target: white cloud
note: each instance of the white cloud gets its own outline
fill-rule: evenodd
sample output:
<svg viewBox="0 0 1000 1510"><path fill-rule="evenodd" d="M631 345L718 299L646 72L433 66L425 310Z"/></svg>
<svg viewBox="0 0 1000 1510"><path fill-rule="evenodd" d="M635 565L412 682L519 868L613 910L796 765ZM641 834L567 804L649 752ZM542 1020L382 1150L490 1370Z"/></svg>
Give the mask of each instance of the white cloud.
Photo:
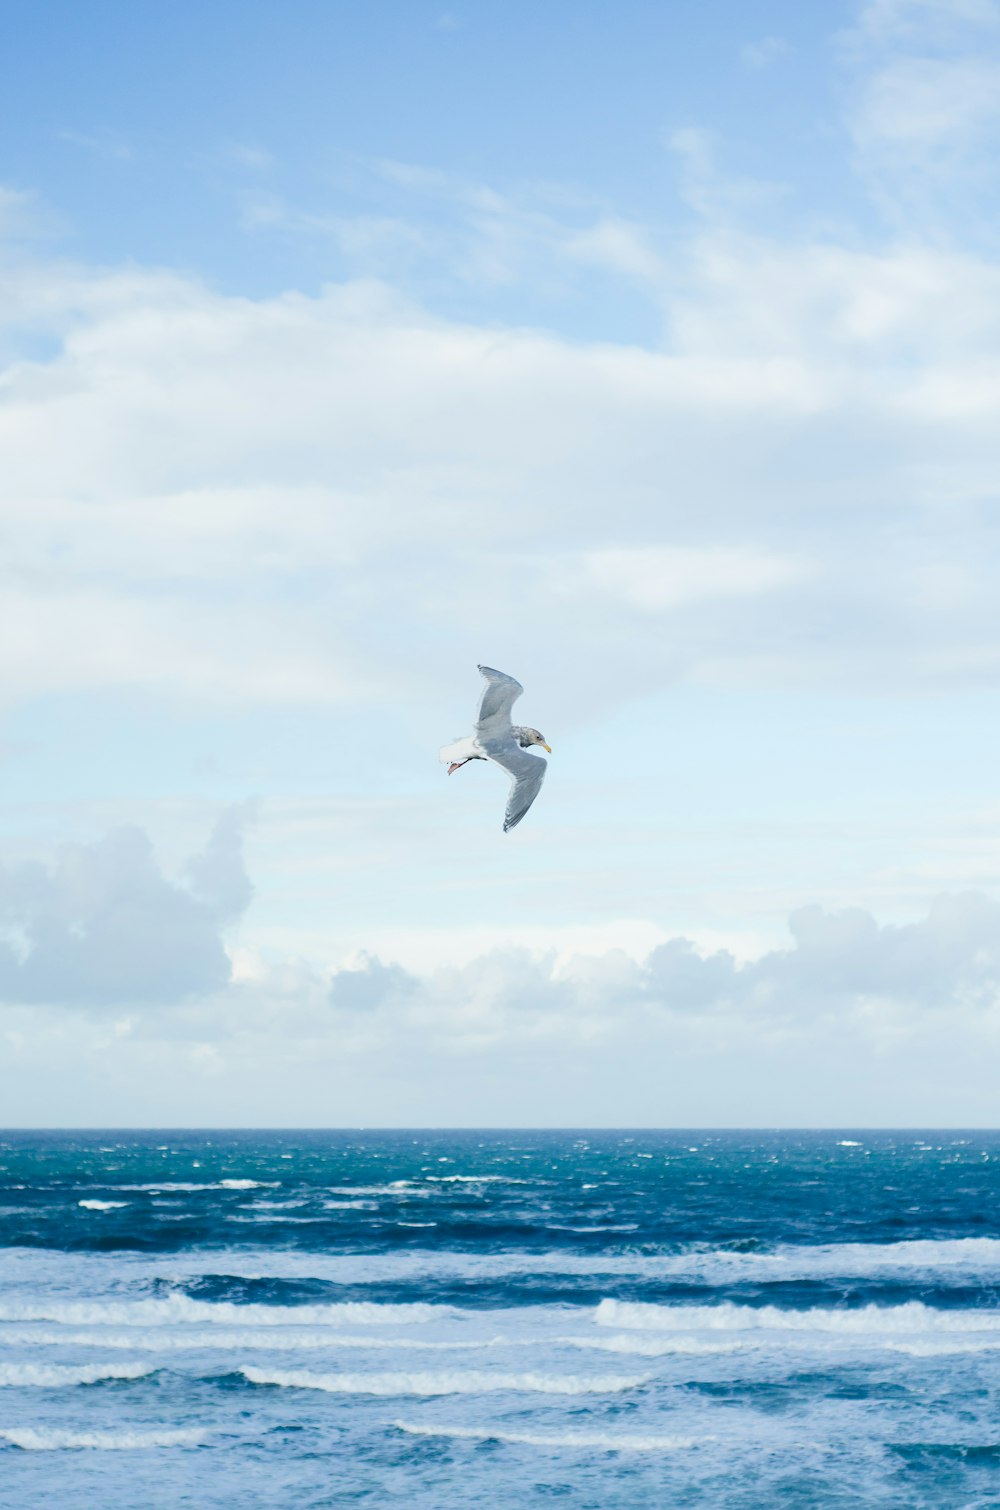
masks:
<svg viewBox="0 0 1000 1510"><path fill-rule="evenodd" d="M778 60L787 56L792 51L786 39L771 35L756 42L745 44L740 51L741 60L747 68L754 70L763 70Z"/></svg>
<svg viewBox="0 0 1000 1510"><path fill-rule="evenodd" d="M860 32L876 38L894 40L916 36L924 40L958 31L963 33L971 26L993 27L1000 24L1000 9L994 0L869 0L860 7L857 25Z"/></svg>
<svg viewBox="0 0 1000 1510"><path fill-rule="evenodd" d="M801 580L808 568L799 560L750 548L660 547L654 545L643 548L609 549L585 554L575 583L571 576L569 590L595 590L607 594L640 611L654 614L714 599L753 597Z"/></svg>
<svg viewBox="0 0 1000 1510"><path fill-rule="evenodd" d="M122 162L131 160L135 155L134 149L126 140L117 133L106 128L84 131L66 128L58 131L57 135L60 140L89 152L104 160Z"/></svg>
<svg viewBox="0 0 1000 1510"><path fill-rule="evenodd" d="M600 657L622 603L694 614L681 665L648 640L635 641L635 686L678 674L718 676L724 665L789 676L926 679L946 665L992 679L1000 638L977 606L998 586L972 514L963 533L941 529L932 512L945 476L951 498L981 497L995 474L1000 270L986 259L904 246L877 253L818 243L790 246L721 230L703 231L655 292L671 318L669 347L571 342L543 332L443 321L371 282L257 301L220 295L174 275L21 264L7 329L8 345L27 323L63 341L54 359L11 361L3 375L1 514L7 531L0 693L6 700L48 690L141 686L168 696L311 703L360 702L399 679L434 675L435 655L454 660L454 626L468 626L502 654L564 661L570 643ZM937 597L932 619L916 617L914 588L931 559L972 591ZM627 238L602 253L628 281L656 283L658 263ZM558 582L574 584L565 612L539 647L529 625ZM876 544L888 519L896 542L892 566ZM720 600L741 604L738 620L717 613ZM806 562L810 591L796 590Z"/></svg>
<svg viewBox="0 0 1000 1510"><path fill-rule="evenodd" d="M118 1014L9 1007L0 1013L5 1103L18 1113L20 1079L44 1063L49 1074L72 1062L65 1115L85 1124L138 1120L147 1125L182 1115L200 1125L275 1124L492 1125L892 1125L931 1119L937 1125L989 1125L995 1090L991 1066L1000 1033L1000 906L975 894L938 898L922 920L883 926L863 909L802 908L790 918L791 944L740 964L728 950L698 950L683 936L668 938L641 961L617 950L556 960L552 954L508 947L421 975L369 956L330 974L305 961L283 960L242 972L220 993L196 1002ZM143 1113L134 1086L143 1085Z"/></svg>
<svg viewBox="0 0 1000 1510"><path fill-rule="evenodd" d="M856 150L858 167L877 205L894 227L940 244L994 244L983 192L989 184L1000 139L1000 10L993 0L877 0L861 9L856 26L842 37L849 104L847 122Z"/></svg>
<svg viewBox="0 0 1000 1510"><path fill-rule="evenodd" d="M230 962L219 930L237 917L247 908L253 890L243 868L240 816L231 812L220 817L205 852L187 862L189 886L170 881L159 869L148 837L136 827L119 828L94 845L64 845L51 867L26 861L0 872L0 999L16 1004L35 1002L106 1008L173 1003L219 990L230 978Z"/></svg>
<svg viewBox="0 0 1000 1510"><path fill-rule="evenodd" d="M872 76L852 125L857 139L867 147L901 147L917 152L950 147L967 147L978 132L1000 120L1000 61L967 57L958 59L904 58L894 60Z"/></svg>

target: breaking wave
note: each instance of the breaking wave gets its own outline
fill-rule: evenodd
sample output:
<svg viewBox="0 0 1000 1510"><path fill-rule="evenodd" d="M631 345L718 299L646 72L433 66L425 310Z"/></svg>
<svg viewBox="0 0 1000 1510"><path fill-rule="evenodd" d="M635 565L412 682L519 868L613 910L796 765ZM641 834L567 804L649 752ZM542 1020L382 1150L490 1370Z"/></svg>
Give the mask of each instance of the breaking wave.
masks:
<svg viewBox="0 0 1000 1510"><path fill-rule="evenodd" d="M596 1325L641 1330L671 1330L798 1331L863 1334L938 1332L1000 1332L1000 1311L971 1310L962 1312L938 1310L914 1300L895 1306L870 1304L856 1309L833 1309L827 1308L783 1309L772 1306L755 1307L724 1302L714 1305L664 1305L603 1299L593 1315Z"/></svg>
<svg viewBox="0 0 1000 1510"><path fill-rule="evenodd" d="M253 1384L317 1390L334 1393L392 1396L406 1395L431 1396L509 1391L565 1395L616 1393L638 1388L649 1382L649 1377L585 1377L542 1375L528 1372L515 1374L484 1372L398 1372L378 1374L319 1374L302 1371L270 1371L248 1366L239 1371Z"/></svg>
<svg viewBox="0 0 1000 1510"><path fill-rule="evenodd" d="M497 1442L553 1448L566 1447L582 1451L645 1452L684 1450L700 1445L699 1439L672 1435L646 1434L616 1434L601 1432L534 1433L458 1426L434 1426L397 1421L392 1424L399 1430L411 1435L475 1441Z"/></svg>
<svg viewBox="0 0 1000 1510"><path fill-rule="evenodd" d="M88 1385L107 1380L124 1379L135 1379L147 1376L155 1370L146 1365L137 1363L103 1363L84 1365L55 1365L28 1363L0 1364L0 1387L20 1387L24 1386L57 1387L73 1385Z"/></svg>
<svg viewBox="0 0 1000 1510"><path fill-rule="evenodd" d="M78 1325L158 1325L194 1322L243 1326L326 1325L400 1325L426 1323L451 1312L449 1308L421 1302L386 1304L362 1301L294 1306L201 1301L180 1294L160 1299L85 1301L64 1301L52 1299L0 1303L0 1322L50 1321Z"/></svg>
<svg viewBox="0 0 1000 1510"><path fill-rule="evenodd" d="M168 1430L152 1430L77 1432L65 1430L22 1427L0 1429L0 1439L15 1447L30 1451L39 1451L73 1449L122 1450L145 1450L159 1448L200 1446L208 1434L206 1430L199 1428Z"/></svg>

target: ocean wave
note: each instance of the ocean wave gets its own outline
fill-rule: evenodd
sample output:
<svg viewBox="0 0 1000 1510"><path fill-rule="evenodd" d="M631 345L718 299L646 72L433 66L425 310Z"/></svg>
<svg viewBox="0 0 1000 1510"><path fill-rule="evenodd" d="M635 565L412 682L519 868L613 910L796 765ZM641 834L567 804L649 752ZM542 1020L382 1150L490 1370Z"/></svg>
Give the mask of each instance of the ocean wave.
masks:
<svg viewBox="0 0 1000 1510"><path fill-rule="evenodd" d="M147 1376L155 1370L144 1364L134 1363L109 1363L82 1365L45 1365L33 1363L14 1363L0 1364L0 1387L21 1387L25 1386L56 1387L91 1384L118 1379L137 1379Z"/></svg>
<svg viewBox="0 0 1000 1510"><path fill-rule="evenodd" d="M453 1174L449 1175L424 1175L425 1181L433 1183L475 1183L479 1184L492 1183L499 1183L521 1185L536 1183L531 1181L519 1178L502 1175L484 1175Z"/></svg>
<svg viewBox="0 0 1000 1510"><path fill-rule="evenodd" d="M318 1350L411 1351L472 1351L507 1346L542 1346L544 1339L513 1339L495 1337L478 1340L429 1340L422 1338L340 1334L333 1327L305 1333L279 1327L270 1327L256 1331L215 1329L199 1332L166 1330L161 1328L145 1331L67 1331L41 1332L37 1330L0 1332L0 1344L9 1346L60 1347L86 1347L151 1352L244 1351L248 1350L289 1352Z"/></svg>
<svg viewBox="0 0 1000 1510"><path fill-rule="evenodd" d="M649 1377L590 1377L543 1375L534 1373L451 1372L443 1373L419 1372L315 1374L303 1371L268 1371L247 1365L239 1371L252 1384L319 1390L324 1392L392 1396L405 1395L434 1396L508 1391L568 1395L615 1393L638 1388L649 1382Z"/></svg>
<svg viewBox="0 0 1000 1510"><path fill-rule="evenodd" d="M972 1310L966 1311L938 1310L916 1300L893 1306L868 1305L855 1309L754 1307L725 1302L714 1305L662 1305L653 1303L620 1301L608 1298L600 1302L593 1317L597 1325L639 1330L669 1330L804 1331L857 1334L1000 1331L1000 1311Z"/></svg>
<svg viewBox="0 0 1000 1510"><path fill-rule="evenodd" d="M890 1341L885 1344L888 1350L915 1357L927 1357L946 1356L956 1354L972 1354L994 1352L1000 1349L1000 1339L964 1338L951 1337L924 1340Z"/></svg>
<svg viewBox="0 0 1000 1510"><path fill-rule="evenodd" d="M372 1196L398 1198L428 1198L437 1193L424 1185L405 1180L400 1180L382 1184L327 1187L327 1193L337 1196L360 1197Z"/></svg>
<svg viewBox="0 0 1000 1510"><path fill-rule="evenodd" d="M470 1252L448 1247L447 1227L443 1226L441 1245L367 1254L296 1251L234 1244L225 1250L228 1273L258 1277L323 1278L356 1285L436 1279L467 1280L566 1275L587 1279L615 1276L635 1281L711 1284L766 1283L890 1277L905 1280L909 1270L922 1286L931 1278L947 1285L979 1278L989 1282L1000 1277L1000 1239L987 1237L907 1240L889 1244L800 1245L747 1253L718 1248L692 1247L668 1253L611 1251L591 1254L555 1248L540 1252L514 1247L498 1253ZM0 1271L18 1263L34 1274L40 1258L36 1248L10 1248L0 1254ZM95 1265L122 1263L121 1258L50 1254L46 1261L93 1272ZM170 1258L172 1269L182 1274L204 1268L204 1259L195 1252ZM136 1259L136 1263L164 1265L165 1258ZM245 1215L254 1220L258 1203Z"/></svg>
<svg viewBox="0 0 1000 1510"><path fill-rule="evenodd" d="M83 1199L76 1202L80 1208L97 1211L107 1211L126 1208L129 1203L117 1201L108 1201L96 1199Z"/></svg>
<svg viewBox="0 0 1000 1510"><path fill-rule="evenodd" d="M0 1322L54 1321L76 1325L156 1325L192 1322L244 1326L325 1325L393 1325L422 1324L452 1313L450 1308L419 1302L406 1303L340 1302L294 1306L201 1301L179 1294L160 1299L65 1301L55 1299L0 1303Z"/></svg>
<svg viewBox="0 0 1000 1510"><path fill-rule="evenodd" d="M24 1450L35 1451L74 1449L119 1450L146 1450L158 1448L201 1445L208 1434L204 1428L165 1430L151 1430L79 1432L65 1430L22 1427L18 1428L0 1428L0 1439Z"/></svg>
<svg viewBox="0 0 1000 1510"><path fill-rule="evenodd" d="M246 1225L262 1224L301 1225L313 1225L322 1224L326 1219L321 1216L300 1216L286 1215L276 1216L270 1211L261 1211L257 1210L247 1214L226 1214L223 1219L227 1222Z"/></svg>
<svg viewBox="0 0 1000 1510"><path fill-rule="evenodd" d="M455 1426L436 1426L396 1421L393 1427L410 1435L464 1440L497 1442L553 1448L566 1447L581 1451L646 1452L669 1451L689 1449L713 1439L707 1438L698 1439L673 1435L592 1433L584 1432L549 1433L513 1432L496 1429Z"/></svg>
<svg viewBox="0 0 1000 1510"><path fill-rule="evenodd" d="M650 1357L674 1355L709 1356L743 1351L755 1344L743 1340L709 1341L694 1337L654 1338L625 1335L617 1337L605 1338L582 1336L553 1337L552 1342L575 1348L608 1352L617 1354Z"/></svg>
<svg viewBox="0 0 1000 1510"><path fill-rule="evenodd" d="M95 1188L140 1192L200 1192L220 1190L247 1190L280 1187L283 1182L277 1180L265 1181L248 1178L228 1177L213 1181L154 1181L139 1183L119 1183L103 1182Z"/></svg>

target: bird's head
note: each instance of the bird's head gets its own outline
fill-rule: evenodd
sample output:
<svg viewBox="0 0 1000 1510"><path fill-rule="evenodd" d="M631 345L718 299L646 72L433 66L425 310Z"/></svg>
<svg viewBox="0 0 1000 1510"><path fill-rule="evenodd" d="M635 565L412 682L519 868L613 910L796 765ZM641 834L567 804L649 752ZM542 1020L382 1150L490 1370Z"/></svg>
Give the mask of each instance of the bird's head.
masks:
<svg viewBox="0 0 1000 1510"><path fill-rule="evenodd" d="M527 748L533 745L539 745L548 753L552 753L551 749L538 729L523 727L518 730L520 744L522 748Z"/></svg>

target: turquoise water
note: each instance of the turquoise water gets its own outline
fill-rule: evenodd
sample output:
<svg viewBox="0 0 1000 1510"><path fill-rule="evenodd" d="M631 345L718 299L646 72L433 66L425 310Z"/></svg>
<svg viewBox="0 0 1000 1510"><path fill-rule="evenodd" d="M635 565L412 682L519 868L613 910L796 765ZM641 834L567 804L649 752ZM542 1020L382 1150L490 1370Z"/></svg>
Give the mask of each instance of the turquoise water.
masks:
<svg viewBox="0 0 1000 1510"><path fill-rule="evenodd" d="M1000 1506L1000 1134L975 1132L707 1133L162 1133L0 1134L0 1506L7 1507L341 1507L565 1507Z"/></svg>

